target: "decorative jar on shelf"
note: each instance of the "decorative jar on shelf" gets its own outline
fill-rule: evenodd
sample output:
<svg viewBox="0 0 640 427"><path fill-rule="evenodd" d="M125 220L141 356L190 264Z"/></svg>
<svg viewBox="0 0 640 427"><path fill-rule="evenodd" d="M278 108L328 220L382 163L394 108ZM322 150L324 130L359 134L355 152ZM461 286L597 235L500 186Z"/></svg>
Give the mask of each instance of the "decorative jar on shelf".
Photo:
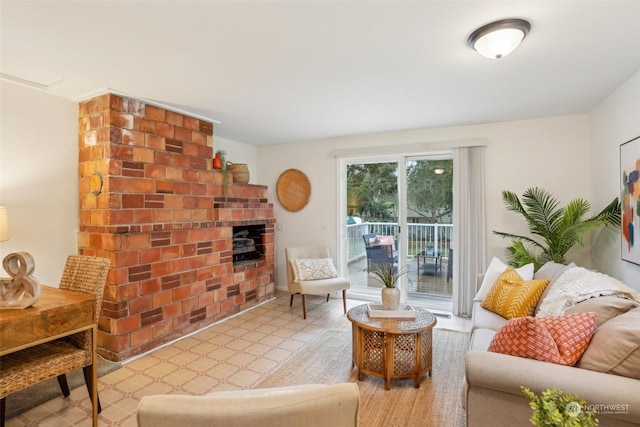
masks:
<svg viewBox="0 0 640 427"><path fill-rule="evenodd" d="M224 152L220 151L217 151L215 155L212 165L213 168L219 170L223 168L224 160Z"/></svg>

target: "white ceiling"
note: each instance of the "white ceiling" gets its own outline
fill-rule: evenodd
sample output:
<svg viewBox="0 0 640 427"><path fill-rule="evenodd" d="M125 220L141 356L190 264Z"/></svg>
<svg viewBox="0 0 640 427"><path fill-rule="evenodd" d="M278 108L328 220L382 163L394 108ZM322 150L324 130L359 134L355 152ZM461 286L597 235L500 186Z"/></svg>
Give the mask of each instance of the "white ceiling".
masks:
<svg viewBox="0 0 640 427"><path fill-rule="evenodd" d="M46 86L46 92L78 100L108 89L169 105L220 122L214 134L251 145L258 145L397 130L470 124L586 113L640 68L640 1L320 1L258 2L236 1L85 1L81 2L45 1L1 1L1 74L5 80L23 79ZM468 35L479 26L504 17L529 19L533 29L517 51L499 61L483 58L466 45Z"/></svg>

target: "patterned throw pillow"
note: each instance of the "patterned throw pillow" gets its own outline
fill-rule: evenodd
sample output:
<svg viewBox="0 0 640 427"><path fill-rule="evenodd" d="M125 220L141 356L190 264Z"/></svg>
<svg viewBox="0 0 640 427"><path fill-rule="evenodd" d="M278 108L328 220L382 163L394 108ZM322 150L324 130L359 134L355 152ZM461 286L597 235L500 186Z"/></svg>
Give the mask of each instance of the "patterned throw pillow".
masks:
<svg viewBox="0 0 640 427"><path fill-rule="evenodd" d="M321 258L319 259L305 259L291 260L290 262L294 276L294 281L297 282L302 281L335 278L339 276L331 258Z"/></svg>
<svg viewBox="0 0 640 427"><path fill-rule="evenodd" d="M484 273L482 283L473 300L482 302L496 280L509 266L496 257L493 257L491 262ZM534 267L532 263L523 266L516 269L516 270L523 280L530 280L534 278Z"/></svg>
<svg viewBox="0 0 640 427"><path fill-rule="evenodd" d="M493 338L489 346L488 351L571 366L575 365L588 346L596 325L596 313L589 312L561 316L540 318L530 317L515 318L506 322Z"/></svg>
<svg viewBox="0 0 640 427"><path fill-rule="evenodd" d="M507 268L497 279L482 302L482 307L509 319L526 316L531 316L536 305L545 288L549 284L549 280L523 280L514 268Z"/></svg>

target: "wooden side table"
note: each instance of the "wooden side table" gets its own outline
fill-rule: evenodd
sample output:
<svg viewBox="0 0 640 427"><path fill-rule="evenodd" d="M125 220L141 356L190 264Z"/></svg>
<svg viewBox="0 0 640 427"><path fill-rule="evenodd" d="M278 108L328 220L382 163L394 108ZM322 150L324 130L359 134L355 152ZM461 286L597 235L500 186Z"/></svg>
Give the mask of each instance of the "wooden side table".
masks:
<svg viewBox="0 0 640 427"><path fill-rule="evenodd" d="M352 322L353 338L353 348L352 357L354 365L358 367L358 380L362 380L364 374L372 375L384 379L385 383L385 389L389 391L391 380L410 379L415 380L415 387L419 388L421 381L425 374L432 374L432 330L437 322L436 317L428 311L420 308L415 308L417 315L415 319L370 318L368 314L367 303L350 309L346 317Z"/></svg>
<svg viewBox="0 0 640 427"><path fill-rule="evenodd" d="M97 362L96 346L97 334L97 326L95 322L96 301L95 297L43 285L41 298L31 307L23 309L6 309L0 310L0 357L9 354L50 341L85 331L90 330L92 335L92 375L90 387L90 392L92 399L92 427L98 426Z"/></svg>

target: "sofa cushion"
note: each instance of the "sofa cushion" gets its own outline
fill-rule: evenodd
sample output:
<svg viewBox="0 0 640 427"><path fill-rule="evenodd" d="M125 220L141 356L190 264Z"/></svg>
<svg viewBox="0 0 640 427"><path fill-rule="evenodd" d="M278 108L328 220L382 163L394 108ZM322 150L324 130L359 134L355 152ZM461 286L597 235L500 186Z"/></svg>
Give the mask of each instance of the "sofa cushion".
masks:
<svg viewBox="0 0 640 427"><path fill-rule="evenodd" d="M493 285L482 303L482 307L509 319L516 317L531 316L536 305L545 288L549 282L548 280L523 280L514 268L507 268L498 278Z"/></svg>
<svg viewBox="0 0 640 427"><path fill-rule="evenodd" d="M476 301L483 301L496 280L508 267L507 265L494 256L484 275L482 283L474 299ZM533 277L533 264L528 264L518 268L516 270L522 279L527 280L531 280Z"/></svg>
<svg viewBox="0 0 640 427"><path fill-rule="evenodd" d="M607 275L580 267L575 267L571 268L567 268L555 281L549 292L541 302L536 317L557 316L564 314L570 308L578 303L597 296L613 295L626 298L640 302L640 294L632 288L619 281L619 280Z"/></svg>
<svg viewBox="0 0 640 427"><path fill-rule="evenodd" d="M394 236L377 236L375 243L377 245L388 245L392 246L392 250L396 250L395 245L395 240Z"/></svg>
<svg viewBox="0 0 640 427"><path fill-rule="evenodd" d="M477 329L487 329L491 330L496 331L502 327L506 323L507 319L489 310L482 308L481 302L474 302L472 314L472 332Z"/></svg>
<svg viewBox="0 0 640 427"><path fill-rule="evenodd" d="M596 313L578 313L562 316L541 318L525 317L511 319L496 333L489 346L488 351L506 354L554 363L572 366L576 363L587 347L594 331L596 317Z"/></svg>
<svg viewBox="0 0 640 427"><path fill-rule="evenodd" d="M632 309L638 307L638 303L628 299L615 296L601 296L599 297L594 297L581 302L566 311L565 314L570 314L584 312L595 312L597 315L596 326L598 327L611 319Z"/></svg>
<svg viewBox="0 0 640 427"><path fill-rule="evenodd" d="M318 259L299 259L290 261L294 277L295 282L314 280L335 278L339 276L331 258L320 258Z"/></svg>
<svg viewBox="0 0 640 427"><path fill-rule="evenodd" d="M475 329L471 337L468 350L474 350L487 351L492 340L496 333L496 330L484 329Z"/></svg>
<svg viewBox="0 0 640 427"><path fill-rule="evenodd" d="M539 308L540 304L544 299L552 287L557 278L561 276L563 272L568 269L577 266L573 262L568 265L552 262L554 261L547 261L539 270L535 272L533 278L537 280L546 279L550 281L549 285L545 289L537 304L533 314L537 315Z"/></svg>
<svg viewBox="0 0 640 427"><path fill-rule="evenodd" d="M578 362L576 366L581 368L640 379L640 306L615 317L601 325L595 332L588 347Z"/></svg>

